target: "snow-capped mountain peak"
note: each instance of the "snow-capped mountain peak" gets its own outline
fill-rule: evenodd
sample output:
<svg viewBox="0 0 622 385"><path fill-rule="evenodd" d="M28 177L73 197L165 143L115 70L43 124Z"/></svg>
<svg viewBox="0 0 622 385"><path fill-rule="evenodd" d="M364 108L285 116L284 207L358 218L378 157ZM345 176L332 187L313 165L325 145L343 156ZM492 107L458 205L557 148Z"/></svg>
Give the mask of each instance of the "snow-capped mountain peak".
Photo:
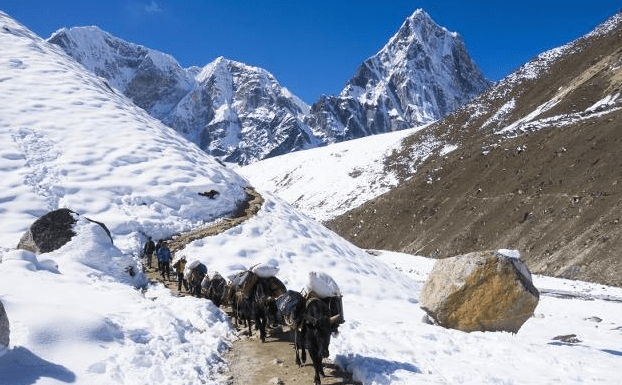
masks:
<svg viewBox="0 0 622 385"><path fill-rule="evenodd" d="M403 63L415 56L412 54L418 54L418 50L423 50L425 55L433 59L433 64L443 59L442 58L452 54L452 48L457 44L464 44L461 39L458 33L449 31L444 27L439 26L425 11L419 8L414 14L407 18L398 31L389 41L387 45L376 55L385 58L394 58L395 62L389 62L389 64L398 63Z"/></svg>
<svg viewBox="0 0 622 385"><path fill-rule="evenodd" d="M59 46L85 67L98 75L107 79L111 85L124 93L130 92L132 80L142 68L152 67L163 73L176 75L187 86L189 78L176 60L170 55L157 51L117 38L95 26L60 28L47 41Z"/></svg>
<svg viewBox="0 0 622 385"><path fill-rule="evenodd" d="M354 76L349 80L339 96L324 97L315 104L312 110L315 114L315 124L324 124L337 140L349 139L421 125L443 117L487 88L490 84L469 56L463 41L457 33L451 32L435 23L425 11L419 9L406 19L398 31L379 52L365 61Z"/></svg>

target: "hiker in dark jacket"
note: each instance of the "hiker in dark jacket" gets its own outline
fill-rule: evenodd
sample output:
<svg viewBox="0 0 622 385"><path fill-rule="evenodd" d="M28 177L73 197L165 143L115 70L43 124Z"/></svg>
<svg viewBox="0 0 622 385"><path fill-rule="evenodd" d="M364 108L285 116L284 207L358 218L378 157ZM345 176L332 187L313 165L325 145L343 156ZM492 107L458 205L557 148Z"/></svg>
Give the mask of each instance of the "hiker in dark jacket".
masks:
<svg viewBox="0 0 622 385"><path fill-rule="evenodd" d="M170 250L164 242L161 247L157 249L156 253L161 264L161 275L164 280L166 274L167 279L170 280L170 263L171 255Z"/></svg>
<svg viewBox="0 0 622 385"><path fill-rule="evenodd" d="M155 250L155 245L151 237L148 237L148 239L144 246L143 253L145 254L143 254L147 259L147 264L150 269L152 266L152 257Z"/></svg>

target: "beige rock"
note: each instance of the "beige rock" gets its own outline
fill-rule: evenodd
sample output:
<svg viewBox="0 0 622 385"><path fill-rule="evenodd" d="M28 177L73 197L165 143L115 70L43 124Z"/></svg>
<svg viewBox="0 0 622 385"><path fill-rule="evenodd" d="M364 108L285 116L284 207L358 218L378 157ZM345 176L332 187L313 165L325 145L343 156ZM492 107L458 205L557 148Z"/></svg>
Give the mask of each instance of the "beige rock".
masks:
<svg viewBox="0 0 622 385"><path fill-rule="evenodd" d="M438 260L430 273L420 296L420 306L441 326L467 332L476 331L504 331L516 333L528 318L532 316L539 300L539 292L532 283L529 271L520 259L506 256L497 251L484 251Z"/></svg>

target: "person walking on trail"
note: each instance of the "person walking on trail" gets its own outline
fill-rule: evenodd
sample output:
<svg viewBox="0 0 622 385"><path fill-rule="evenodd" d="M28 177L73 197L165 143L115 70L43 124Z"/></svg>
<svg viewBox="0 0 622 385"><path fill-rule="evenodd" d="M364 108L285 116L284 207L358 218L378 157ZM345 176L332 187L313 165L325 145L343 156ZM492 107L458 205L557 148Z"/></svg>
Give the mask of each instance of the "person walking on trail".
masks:
<svg viewBox="0 0 622 385"><path fill-rule="evenodd" d="M161 261L161 275L164 280L165 276L170 281L170 261L171 257L170 250L164 242L161 247L156 252L159 260Z"/></svg>
<svg viewBox="0 0 622 385"><path fill-rule="evenodd" d="M158 250L162 247L164 241L161 239L159 239L155 246L155 251L157 258L158 265L157 266L156 271L161 271L162 269L160 256L159 258Z"/></svg>
<svg viewBox="0 0 622 385"><path fill-rule="evenodd" d="M182 282L186 291L188 291L188 287L187 283L184 279L184 272L186 265L186 261L187 263L185 256L183 256L172 266L175 268L177 276L178 282L178 291L181 292Z"/></svg>
<svg viewBox="0 0 622 385"><path fill-rule="evenodd" d="M147 264L149 268L152 268L152 260L153 254L155 250L155 245L151 237L148 237L148 239L144 246L143 253L143 254L147 259Z"/></svg>

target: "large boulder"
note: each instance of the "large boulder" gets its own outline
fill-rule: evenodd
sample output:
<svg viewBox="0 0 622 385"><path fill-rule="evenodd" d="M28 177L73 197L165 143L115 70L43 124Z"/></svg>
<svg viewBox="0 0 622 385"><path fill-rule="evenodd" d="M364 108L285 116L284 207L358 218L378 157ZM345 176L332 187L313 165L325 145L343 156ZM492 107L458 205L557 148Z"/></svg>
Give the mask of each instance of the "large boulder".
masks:
<svg viewBox="0 0 622 385"><path fill-rule="evenodd" d="M50 212L39 218L31 225L29 230L22 236L16 248L21 249L28 250L36 254L47 253L58 249L64 245L76 235L72 228L77 221L78 214L66 208L62 208ZM96 223L103 227L112 241L109 231L104 224L89 219L89 221Z"/></svg>
<svg viewBox="0 0 622 385"><path fill-rule="evenodd" d="M9 339L10 330L9 327L9 321L5 310L2 302L0 300L0 355L2 355L8 348L10 340Z"/></svg>
<svg viewBox="0 0 622 385"><path fill-rule="evenodd" d="M539 300L539 293L531 281L531 274L520 258L520 254L516 251L500 250L479 252L438 260L430 273L420 296L420 307L441 326L467 332L476 331L504 331L516 333L527 319L531 318Z"/></svg>

